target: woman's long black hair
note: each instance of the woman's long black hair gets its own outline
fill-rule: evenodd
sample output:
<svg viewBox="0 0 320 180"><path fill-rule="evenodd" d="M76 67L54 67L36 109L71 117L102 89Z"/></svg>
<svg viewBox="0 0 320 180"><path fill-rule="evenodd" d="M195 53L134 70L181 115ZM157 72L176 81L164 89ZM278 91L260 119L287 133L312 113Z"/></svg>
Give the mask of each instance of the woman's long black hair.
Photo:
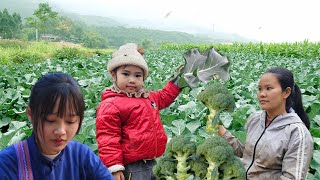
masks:
<svg viewBox="0 0 320 180"><path fill-rule="evenodd" d="M296 83L294 82L294 78L292 72L285 68L277 67L269 69L264 73L271 73L275 74L281 86L283 91L287 89L286 88L290 87L291 89L291 93L287 99L286 102L286 111L289 112L292 107L294 110L298 115L308 129L310 128L310 122L308 117L303 107L302 101L302 97L300 89Z"/></svg>

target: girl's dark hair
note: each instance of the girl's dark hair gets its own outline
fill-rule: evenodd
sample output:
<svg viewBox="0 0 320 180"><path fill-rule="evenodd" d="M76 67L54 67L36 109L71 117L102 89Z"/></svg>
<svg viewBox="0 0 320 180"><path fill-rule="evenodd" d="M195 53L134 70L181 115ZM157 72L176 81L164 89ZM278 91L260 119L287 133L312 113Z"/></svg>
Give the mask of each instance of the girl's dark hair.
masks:
<svg viewBox="0 0 320 180"><path fill-rule="evenodd" d="M78 116L80 116L79 129L78 127L77 134L81 127L82 122L84 115L85 104L81 90L77 82L74 78L67 74L59 72L54 73L48 73L39 78L31 90L31 94L29 100L29 107L31 111L31 120L33 127L33 131L38 138L38 131L41 127L41 132L43 128L43 123L47 118L48 115L52 113L57 102L59 101L57 116L62 117L69 114L71 110L74 113Z"/></svg>
<svg viewBox="0 0 320 180"><path fill-rule="evenodd" d="M292 88L291 89L291 93L287 99L286 102L286 111L289 112L290 108L293 108L294 110L298 115L304 123L309 130L310 126L310 122L302 104L302 98L300 89L294 81L294 78L292 72L285 68L277 67L269 69L264 73L271 73L275 74L281 86L283 91L288 87Z"/></svg>

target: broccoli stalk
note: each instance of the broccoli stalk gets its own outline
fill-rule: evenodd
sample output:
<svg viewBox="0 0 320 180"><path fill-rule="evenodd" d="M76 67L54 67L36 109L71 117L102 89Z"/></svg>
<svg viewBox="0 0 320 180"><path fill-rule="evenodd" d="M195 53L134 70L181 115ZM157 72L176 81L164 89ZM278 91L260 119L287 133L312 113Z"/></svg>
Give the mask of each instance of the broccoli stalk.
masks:
<svg viewBox="0 0 320 180"><path fill-rule="evenodd" d="M209 110L209 115L207 116L206 131L209 133L213 134L217 134L218 130L218 125L220 124L220 120L219 116L222 111L233 111L235 104L234 98L233 96L224 85L217 81L210 84L202 91L198 94L197 99L203 103Z"/></svg>
<svg viewBox="0 0 320 180"><path fill-rule="evenodd" d="M198 156L205 158L208 164L206 178L208 180L215 179L213 180L219 179L219 173L218 169L221 164L227 161L228 161L229 158L234 156L233 150L232 148L224 139L219 136L215 136L208 139L206 139L204 143L199 145L196 152Z"/></svg>
<svg viewBox="0 0 320 180"><path fill-rule="evenodd" d="M190 141L186 136L178 135L180 136L177 136L173 137L167 145L166 150L166 154L168 157L175 158L177 161L177 171L176 176L178 180L187 178L191 175L187 172L190 168L191 167L187 165L187 159L196 152L196 145L195 143Z"/></svg>
<svg viewBox="0 0 320 180"><path fill-rule="evenodd" d="M209 133L214 133L215 135L217 131L217 127L219 120L219 116L221 111L216 110L212 108L208 108L209 110L209 115L207 117L206 127L206 131ZM208 105L207 107L209 107Z"/></svg>

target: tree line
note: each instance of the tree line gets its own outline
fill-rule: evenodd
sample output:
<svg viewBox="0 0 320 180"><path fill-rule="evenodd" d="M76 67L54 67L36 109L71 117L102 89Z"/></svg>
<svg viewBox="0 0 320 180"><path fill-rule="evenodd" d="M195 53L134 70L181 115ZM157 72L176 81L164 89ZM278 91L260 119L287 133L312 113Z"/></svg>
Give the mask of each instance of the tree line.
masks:
<svg viewBox="0 0 320 180"><path fill-rule="evenodd" d="M107 39L102 37L94 28L87 27L87 25L83 23L79 22L75 22L67 17L61 16L56 12L52 10L48 3L40 3L35 11L34 10L33 16L25 18L25 22L22 21L21 16L17 13L10 14L7 9L0 11L0 38L10 39L12 38L32 41L33 40L43 40L62 41L60 40L76 43L80 43L87 47L94 48L104 48L108 46ZM51 40L50 37L55 37Z"/></svg>
<svg viewBox="0 0 320 180"><path fill-rule="evenodd" d="M107 27L103 25L99 26L88 25L81 21L75 21L68 17L59 15L59 13L53 10L48 3L39 3L37 9L33 12L33 16L26 17L24 22L17 12L10 14L7 9L0 11L0 37L8 39L12 38L32 41L36 40L63 41L82 44L83 46L91 48L98 48L117 47L127 42L136 42L141 44L145 48L154 46L163 43L211 43L207 39L196 37L190 34L179 32L171 32L141 28L128 28L120 26L114 27Z"/></svg>
<svg viewBox="0 0 320 180"><path fill-rule="evenodd" d="M10 14L7 9L2 10L4 11L0 11L0 37L3 38L17 38L16 35L18 34L22 27L22 22L21 17L20 15L16 13Z"/></svg>

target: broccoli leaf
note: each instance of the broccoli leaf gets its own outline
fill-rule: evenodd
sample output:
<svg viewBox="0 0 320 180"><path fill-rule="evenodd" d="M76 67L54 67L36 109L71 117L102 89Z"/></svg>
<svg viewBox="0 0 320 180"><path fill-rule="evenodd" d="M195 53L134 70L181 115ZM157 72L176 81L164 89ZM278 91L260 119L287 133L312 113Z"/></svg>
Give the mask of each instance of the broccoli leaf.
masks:
<svg viewBox="0 0 320 180"><path fill-rule="evenodd" d="M229 72L228 74L230 64L227 58L222 56L217 52L216 52L214 48L212 48L209 52L206 60L204 64L201 65L203 66L199 66L198 73L198 77L201 81L206 82L212 79L217 75L218 75L218 79L220 79L224 81L227 81L229 78Z"/></svg>
<svg viewBox="0 0 320 180"><path fill-rule="evenodd" d="M186 60L186 65L183 69L183 72L188 73L194 74L192 73L202 64L204 64L207 58L206 56L200 54L200 52L196 49L192 49L188 51L184 54L185 62Z"/></svg>
<svg viewBox="0 0 320 180"><path fill-rule="evenodd" d="M175 127L171 127L171 131L176 135L180 135L183 134L184 131L186 127L186 122L184 120L180 119L178 120L174 120L172 123L172 125Z"/></svg>
<svg viewBox="0 0 320 180"><path fill-rule="evenodd" d="M185 74L184 75L184 79L189 85L189 86L193 88L198 86L201 81L206 83L212 79L221 79L225 81L229 79L229 64L230 64L227 58L222 56L212 48L206 55L202 55L198 50L199 49L192 49L187 52L184 54L184 58L186 62L185 66L181 69L181 73Z"/></svg>
<svg viewBox="0 0 320 180"><path fill-rule="evenodd" d="M182 71L184 73L184 77L185 81L189 84L190 87L197 87L200 82L198 78L197 77L197 70L201 64L204 64L207 57L203 55L201 55L199 51L196 49L191 49L184 54L184 58L186 62L186 64Z"/></svg>

